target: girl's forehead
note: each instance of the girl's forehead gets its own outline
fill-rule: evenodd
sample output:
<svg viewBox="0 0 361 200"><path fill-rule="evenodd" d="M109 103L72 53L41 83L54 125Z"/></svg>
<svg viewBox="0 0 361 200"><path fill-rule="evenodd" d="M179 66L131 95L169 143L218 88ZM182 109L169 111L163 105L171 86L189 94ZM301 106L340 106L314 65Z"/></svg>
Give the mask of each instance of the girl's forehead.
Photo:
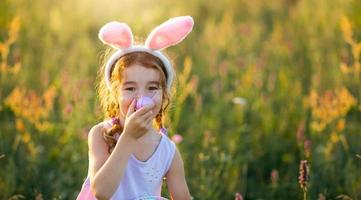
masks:
<svg viewBox="0 0 361 200"><path fill-rule="evenodd" d="M160 81L160 73L157 69L149 67L147 67L137 64L135 64L125 68L122 73L122 83L129 82L149 82Z"/></svg>

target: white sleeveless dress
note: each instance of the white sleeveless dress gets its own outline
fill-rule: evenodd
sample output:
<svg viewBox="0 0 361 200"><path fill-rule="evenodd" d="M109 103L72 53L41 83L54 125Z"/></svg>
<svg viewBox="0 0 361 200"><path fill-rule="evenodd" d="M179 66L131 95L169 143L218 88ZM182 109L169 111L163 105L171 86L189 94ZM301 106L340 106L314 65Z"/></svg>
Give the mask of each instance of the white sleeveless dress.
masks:
<svg viewBox="0 0 361 200"><path fill-rule="evenodd" d="M161 196L161 191L162 187L163 179L168 171L172 162L175 153L176 147L174 142L170 140L167 134L165 129L161 129L160 133L161 135L161 139L156 149L152 155L145 161L139 161L132 153L129 159L123 176L116 191L112 196L111 200L130 200L141 199L147 196ZM90 182L91 182L89 174L83 185L82 190L78 196L77 200L89 199L95 199L94 197L90 198L92 195L90 191ZM103 125L107 128L112 125L110 120L105 122L104 120Z"/></svg>

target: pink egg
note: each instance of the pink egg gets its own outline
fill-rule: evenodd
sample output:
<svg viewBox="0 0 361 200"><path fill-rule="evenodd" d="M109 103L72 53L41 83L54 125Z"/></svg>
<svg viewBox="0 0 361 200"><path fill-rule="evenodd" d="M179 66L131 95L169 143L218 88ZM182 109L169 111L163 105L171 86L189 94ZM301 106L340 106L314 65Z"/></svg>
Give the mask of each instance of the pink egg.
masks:
<svg viewBox="0 0 361 200"><path fill-rule="evenodd" d="M137 110L145 106L145 105L154 104L154 102L151 98L146 96L143 96L137 100L135 108L137 109L135 110Z"/></svg>

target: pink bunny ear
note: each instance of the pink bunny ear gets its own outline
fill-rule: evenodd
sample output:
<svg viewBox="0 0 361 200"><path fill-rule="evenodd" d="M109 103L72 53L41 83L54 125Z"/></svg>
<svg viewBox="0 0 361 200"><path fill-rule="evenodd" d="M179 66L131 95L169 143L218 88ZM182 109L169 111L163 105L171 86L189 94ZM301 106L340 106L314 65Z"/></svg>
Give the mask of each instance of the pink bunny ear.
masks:
<svg viewBox="0 0 361 200"><path fill-rule="evenodd" d="M158 50L166 48L177 44L183 40L191 31L193 27L194 22L192 17L188 16L182 16L178 17L172 18L155 28L149 35L144 45L153 50Z"/></svg>
<svg viewBox="0 0 361 200"><path fill-rule="evenodd" d="M131 30L127 24L114 21L106 24L101 28L98 35L100 40L105 44L109 44L115 48L127 48L131 46L133 41L133 36Z"/></svg>

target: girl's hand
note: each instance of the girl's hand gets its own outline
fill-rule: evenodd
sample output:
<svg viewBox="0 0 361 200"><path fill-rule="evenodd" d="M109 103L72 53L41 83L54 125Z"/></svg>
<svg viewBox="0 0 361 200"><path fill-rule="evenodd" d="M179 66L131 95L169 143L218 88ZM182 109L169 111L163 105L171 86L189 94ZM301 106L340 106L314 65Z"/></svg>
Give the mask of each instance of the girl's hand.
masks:
<svg viewBox="0 0 361 200"><path fill-rule="evenodd" d="M150 104L143 107L136 111L135 112L135 108L136 100L133 100L128 109L125 120L123 134L133 139L137 139L144 135L148 131L151 129L152 125L153 116L152 109L154 106L154 104Z"/></svg>

